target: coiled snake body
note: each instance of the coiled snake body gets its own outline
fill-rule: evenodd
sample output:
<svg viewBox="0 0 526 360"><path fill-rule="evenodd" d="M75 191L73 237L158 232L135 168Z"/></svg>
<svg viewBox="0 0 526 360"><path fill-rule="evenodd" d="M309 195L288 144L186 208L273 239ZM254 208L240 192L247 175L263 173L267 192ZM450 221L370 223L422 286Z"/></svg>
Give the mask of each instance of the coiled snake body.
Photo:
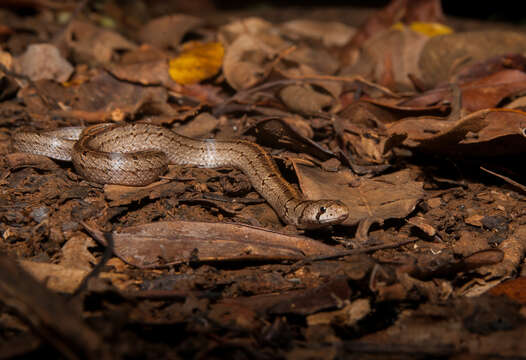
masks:
<svg viewBox="0 0 526 360"><path fill-rule="evenodd" d="M59 160L72 161L77 172L87 180L100 183L142 186L153 182L166 171L168 164L189 165L208 168L225 167L236 167L245 173L254 187L274 209L284 222L303 228L315 228L340 223L348 217L348 208L339 200L307 200L282 177L276 165L267 152L255 143L242 140L215 140L211 139L199 140L186 137L160 126L139 123L122 125L106 123L92 126L87 128L71 127L39 133L33 132L18 132L13 137L13 147L17 151L44 155Z"/></svg>

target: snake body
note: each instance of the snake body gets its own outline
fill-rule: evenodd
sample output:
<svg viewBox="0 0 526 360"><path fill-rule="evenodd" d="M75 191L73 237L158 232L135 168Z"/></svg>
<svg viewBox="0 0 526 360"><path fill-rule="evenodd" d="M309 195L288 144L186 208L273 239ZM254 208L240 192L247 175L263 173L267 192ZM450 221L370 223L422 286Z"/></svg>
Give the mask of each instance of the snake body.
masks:
<svg viewBox="0 0 526 360"><path fill-rule="evenodd" d="M235 167L245 173L256 191L260 193L273 208L284 222L303 228L315 228L340 223L348 217L348 208L339 200L307 200L291 185L282 177L276 165L268 153L257 144L243 140L194 139L183 136L161 126L140 123L123 125L106 123L84 128L72 127L46 132L20 132L13 135L13 146L16 151L43 155L60 160L72 161L77 172L87 180L100 183L140 186L150 184L166 171L168 164L187 165L209 168L226 167Z"/></svg>

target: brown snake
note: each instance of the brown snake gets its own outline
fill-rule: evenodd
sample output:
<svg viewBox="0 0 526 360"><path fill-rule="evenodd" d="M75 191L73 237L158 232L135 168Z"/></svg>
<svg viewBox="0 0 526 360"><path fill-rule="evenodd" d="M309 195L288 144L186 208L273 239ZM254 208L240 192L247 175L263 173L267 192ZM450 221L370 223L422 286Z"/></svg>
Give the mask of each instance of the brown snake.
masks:
<svg viewBox="0 0 526 360"><path fill-rule="evenodd" d="M60 160L72 161L77 172L87 180L100 183L140 186L155 182L166 170L168 164L200 166L205 168L234 167L245 173L253 186L267 201L274 209L285 223L292 224L302 228L316 228L342 222L348 215L348 208L339 200L307 200L291 185L282 177L276 165L267 152L257 144L243 140L217 140L211 139L199 140L186 137L160 126L139 123L123 125L106 123L92 126L87 128L71 127L39 133L33 132L20 132L13 135L13 146L16 151L43 155Z"/></svg>

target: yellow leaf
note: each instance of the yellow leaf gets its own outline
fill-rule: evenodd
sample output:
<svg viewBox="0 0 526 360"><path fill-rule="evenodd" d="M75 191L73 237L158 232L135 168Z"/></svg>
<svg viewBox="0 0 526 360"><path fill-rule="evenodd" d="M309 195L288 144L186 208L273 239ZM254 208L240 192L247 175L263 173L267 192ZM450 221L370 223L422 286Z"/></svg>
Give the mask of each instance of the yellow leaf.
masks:
<svg viewBox="0 0 526 360"><path fill-rule="evenodd" d="M440 23L432 22L419 22L418 21L410 23L410 28L414 31L431 37L438 35L444 35L453 33L453 29L447 26Z"/></svg>
<svg viewBox="0 0 526 360"><path fill-rule="evenodd" d="M440 23L430 22L421 22L415 21L410 24L409 28L415 32L431 37L438 35L443 35L453 33L453 29L447 26ZM402 22L398 22L391 26L392 30L393 29L402 31L405 27L405 26Z"/></svg>
<svg viewBox="0 0 526 360"><path fill-rule="evenodd" d="M402 31L405 27L405 26L402 22L398 22L394 24L393 24L391 28L393 29Z"/></svg>
<svg viewBox="0 0 526 360"><path fill-rule="evenodd" d="M221 43L217 42L211 43L190 43L183 47L183 53L169 61L169 74L173 80L180 84L190 84L197 83L201 81L217 74L221 67L224 53L224 49Z"/></svg>

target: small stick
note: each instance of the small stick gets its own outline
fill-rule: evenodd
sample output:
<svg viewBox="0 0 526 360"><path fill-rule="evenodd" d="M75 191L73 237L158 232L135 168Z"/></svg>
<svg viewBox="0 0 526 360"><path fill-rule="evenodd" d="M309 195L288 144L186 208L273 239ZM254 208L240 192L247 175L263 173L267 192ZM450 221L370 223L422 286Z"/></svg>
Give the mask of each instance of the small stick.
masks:
<svg viewBox="0 0 526 360"><path fill-rule="evenodd" d="M523 191L525 194L526 192L526 186L519 183L515 181L510 178L492 171L483 167L484 166L480 166L480 169L486 172L495 176L516 187Z"/></svg>

